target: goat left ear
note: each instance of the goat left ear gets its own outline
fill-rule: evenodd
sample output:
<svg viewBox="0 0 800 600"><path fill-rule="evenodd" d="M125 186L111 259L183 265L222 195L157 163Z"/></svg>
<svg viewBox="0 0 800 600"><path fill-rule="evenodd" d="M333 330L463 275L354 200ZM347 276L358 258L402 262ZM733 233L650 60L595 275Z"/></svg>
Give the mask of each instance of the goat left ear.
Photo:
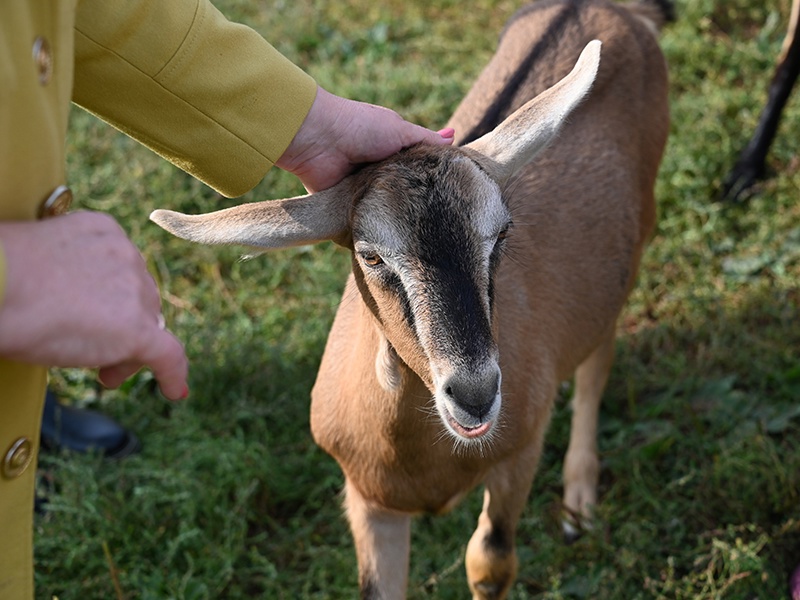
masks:
<svg viewBox="0 0 800 600"><path fill-rule="evenodd" d="M488 165L491 176L501 185L506 182L537 155L558 132L568 116L587 95L596 77L599 66L601 42L594 39L585 47L572 71L559 82L522 106L492 131L465 146L479 152L490 159L492 164Z"/></svg>
<svg viewBox="0 0 800 600"><path fill-rule="evenodd" d="M201 215L187 215L174 211L159 209L152 212L149 219L178 237L203 244L217 244L240 245L262 249L274 249L309 244L330 240L345 246L349 239L349 216L353 195L352 175L330 189L308 195L285 199L248 203Z"/></svg>

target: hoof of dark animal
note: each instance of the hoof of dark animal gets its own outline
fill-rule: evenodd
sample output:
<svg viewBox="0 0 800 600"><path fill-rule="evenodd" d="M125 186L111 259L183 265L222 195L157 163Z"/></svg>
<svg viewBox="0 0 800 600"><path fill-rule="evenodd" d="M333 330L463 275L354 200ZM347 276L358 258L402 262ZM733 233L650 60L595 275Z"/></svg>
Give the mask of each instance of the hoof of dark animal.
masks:
<svg viewBox="0 0 800 600"><path fill-rule="evenodd" d="M745 165L737 165L727 176L723 182L722 189L720 195L721 200L733 203L738 203L745 202L748 198L756 193L756 188L757 184L764 176L763 169L759 169Z"/></svg>

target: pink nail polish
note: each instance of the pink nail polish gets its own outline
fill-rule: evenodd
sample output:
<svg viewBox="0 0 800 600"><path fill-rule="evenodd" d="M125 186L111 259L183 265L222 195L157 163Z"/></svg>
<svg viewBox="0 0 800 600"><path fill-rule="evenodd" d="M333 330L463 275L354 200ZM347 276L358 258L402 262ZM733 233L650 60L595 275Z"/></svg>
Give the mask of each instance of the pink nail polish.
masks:
<svg viewBox="0 0 800 600"><path fill-rule="evenodd" d="M188 386L186 386L180 398L181 400L185 400L189 395L189 390Z"/></svg>

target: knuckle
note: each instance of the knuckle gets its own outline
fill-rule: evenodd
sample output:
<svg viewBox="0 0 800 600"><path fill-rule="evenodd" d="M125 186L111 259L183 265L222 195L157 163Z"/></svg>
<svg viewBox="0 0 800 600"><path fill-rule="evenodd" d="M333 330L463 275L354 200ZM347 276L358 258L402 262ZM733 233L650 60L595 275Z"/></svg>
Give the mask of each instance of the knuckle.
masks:
<svg viewBox="0 0 800 600"><path fill-rule="evenodd" d="M114 218L105 213L93 211L84 211L77 213L75 213L76 217L81 219L90 229L101 233L112 232L122 232L121 228Z"/></svg>

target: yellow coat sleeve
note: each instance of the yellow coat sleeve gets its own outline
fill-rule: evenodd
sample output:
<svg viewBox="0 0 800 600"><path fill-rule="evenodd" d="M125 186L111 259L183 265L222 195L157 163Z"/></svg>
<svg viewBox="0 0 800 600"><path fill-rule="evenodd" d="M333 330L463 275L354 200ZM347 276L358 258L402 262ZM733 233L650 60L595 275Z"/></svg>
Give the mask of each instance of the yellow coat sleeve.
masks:
<svg viewBox="0 0 800 600"><path fill-rule="evenodd" d="M206 0L142 0L135 2L109 2L105 0L83 0L79 5L75 28L75 58L74 101L226 196L239 196L256 185L289 145L313 103L317 88L314 80L284 57L251 28L229 22Z"/></svg>

